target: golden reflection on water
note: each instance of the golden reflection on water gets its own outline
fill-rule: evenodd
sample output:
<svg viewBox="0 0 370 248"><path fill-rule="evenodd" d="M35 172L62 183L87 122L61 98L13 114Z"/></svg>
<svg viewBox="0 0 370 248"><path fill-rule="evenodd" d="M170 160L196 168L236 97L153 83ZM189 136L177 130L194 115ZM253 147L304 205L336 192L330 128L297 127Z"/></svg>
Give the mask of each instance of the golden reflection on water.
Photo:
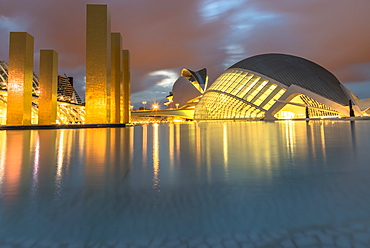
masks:
<svg viewBox="0 0 370 248"><path fill-rule="evenodd" d="M20 191L22 171L22 165L26 165L23 171L27 171L30 164L29 162L30 158L30 131L15 131L13 132L6 132L6 147L4 173L3 188L4 198L6 202L11 203L18 199L18 192Z"/></svg>
<svg viewBox="0 0 370 248"><path fill-rule="evenodd" d="M173 137L175 136L174 131L174 125L175 124L171 123L169 125L168 123L169 131L169 137L168 141L169 145L169 164L171 171L173 170L174 166L174 155L175 151L174 142L175 138Z"/></svg>
<svg viewBox="0 0 370 248"><path fill-rule="evenodd" d="M175 124L176 135L175 136L176 152L176 163L179 164L180 162L180 153L181 155L180 151L181 147L180 148L181 134L180 129L182 126L183 125L176 123L178 124Z"/></svg>
<svg viewBox="0 0 370 248"><path fill-rule="evenodd" d="M135 137L135 133L134 128L129 128L124 132L120 132L128 139L121 139L120 143L121 142L123 142L125 144L124 149L126 155L127 153L127 158L126 156L123 158L127 159L127 162L129 162L130 167L133 163L134 155L133 157L134 151Z"/></svg>
<svg viewBox="0 0 370 248"><path fill-rule="evenodd" d="M200 168L201 164L201 151L202 153L201 146L201 133L200 128L198 124L199 123L195 123L195 142L196 152L195 150L196 158L196 164L197 168Z"/></svg>
<svg viewBox="0 0 370 248"><path fill-rule="evenodd" d="M287 153L291 155L293 155L295 151L295 123L292 121L289 121L285 122L285 131L286 143Z"/></svg>
<svg viewBox="0 0 370 248"><path fill-rule="evenodd" d="M153 125L152 123L153 140L152 147L153 167L153 189L160 191L159 178L160 167L159 166L160 162L159 155L160 151L159 134L159 125L158 123L154 123Z"/></svg>
<svg viewBox="0 0 370 248"><path fill-rule="evenodd" d="M327 139L332 136L330 132L326 131L331 130L332 126L332 123L328 122L313 122L307 124L307 138L310 142L310 148L312 152L312 156L315 160L319 158L318 152L321 153L320 159L324 160L323 161L323 164L326 165L327 155Z"/></svg>
<svg viewBox="0 0 370 248"><path fill-rule="evenodd" d="M323 158L325 162L325 166L326 164L326 149L325 134L325 130L323 122L320 126L320 130L321 146L322 150Z"/></svg>
<svg viewBox="0 0 370 248"><path fill-rule="evenodd" d="M307 131L306 136L307 134L307 139L310 141L311 147L310 146L312 156L315 160L317 156L315 146L315 141L314 128L312 123L307 123Z"/></svg>
<svg viewBox="0 0 370 248"><path fill-rule="evenodd" d="M38 187L38 175L40 163L40 138L38 132L37 134L37 138L35 151L33 167L32 176L32 183L31 190L33 195L35 195L37 191Z"/></svg>
<svg viewBox="0 0 370 248"><path fill-rule="evenodd" d="M205 140L202 140L201 144L202 146L202 143L205 144L205 150L204 148L206 155L206 162L205 160L206 165L207 175L207 182L210 183L212 182L212 173L211 175L212 167L212 160L211 144L213 144L213 140L210 139L213 138L217 138L219 141L219 131L216 132L215 131L211 137L210 132L205 132L205 136L202 135L203 138L205 138Z"/></svg>
<svg viewBox="0 0 370 248"><path fill-rule="evenodd" d="M4 131L0 131L0 195L2 195L2 189L4 181L5 169L6 150L7 145L6 140L6 132Z"/></svg>
<svg viewBox="0 0 370 248"><path fill-rule="evenodd" d="M228 157L228 142L227 129L227 125L225 122L223 125L223 154L224 162L225 178L227 182L228 180L229 173L228 168L228 162L229 164Z"/></svg>
<svg viewBox="0 0 370 248"><path fill-rule="evenodd" d="M147 145L148 137L148 133L147 128L148 130L148 125L144 124L143 126L142 124L142 154L143 166L146 167L147 165L147 151L148 147Z"/></svg>
<svg viewBox="0 0 370 248"><path fill-rule="evenodd" d="M90 130L86 133L86 144L85 167L85 171L86 183L91 187L99 187L104 183L104 178L105 166L109 164L109 159L107 156L107 144L108 132L107 134L108 129L98 128L100 129Z"/></svg>
<svg viewBox="0 0 370 248"><path fill-rule="evenodd" d="M66 154L65 146L64 141L65 143L65 130L60 130L59 139L57 149L57 159L56 184L58 184L59 186L61 179L62 175L63 163L65 152Z"/></svg>
<svg viewBox="0 0 370 248"><path fill-rule="evenodd" d="M164 180L176 181L188 167L194 169L193 177L203 179L210 183L221 178L226 182L230 182L239 176L251 175L262 179L267 183L285 166L295 169L300 167L299 161L312 161L326 164L328 149L332 147L339 133L350 142L355 143L353 126L346 122L339 123L319 122L277 122L273 123L261 122L229 122L225 123L195 123L162 125L154 124L121 129L51 130L27 131L0 131L0 191L4 196L4 202L13 202L18 196L22 185L29 185L32 194L36 194L39 190L47 188L55 189L54 193L57 197L62 194L63 183L66 177L76 178L78 185L100 188L119 172L128 173L131 168L140 169L147 167L148 162L153 172L148 182L149 187L159 192L161 186L166 185ZM339 143L340 149L346 151L348 143ZM134 159L133 153L140 157Z"/></svg>

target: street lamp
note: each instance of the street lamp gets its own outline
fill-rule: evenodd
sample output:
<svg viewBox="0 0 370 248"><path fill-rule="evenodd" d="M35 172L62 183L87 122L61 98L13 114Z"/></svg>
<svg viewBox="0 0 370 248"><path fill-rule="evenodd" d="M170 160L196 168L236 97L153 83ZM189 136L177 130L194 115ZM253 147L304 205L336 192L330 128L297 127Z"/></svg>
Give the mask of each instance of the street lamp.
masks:
<svg viewBox="0 0 370 248"><path fill-rule="evenodd" d="M148 103L146 101L142 101L142 103L144 106L144 110L146 110L145 105Z"/></svg>
<svg viewBox="0 0 370 248"><path fill-rule="evenodd" d="M152 107L153 110L158 110L159 109L159 105L157 104L153 104Z"/></svg>

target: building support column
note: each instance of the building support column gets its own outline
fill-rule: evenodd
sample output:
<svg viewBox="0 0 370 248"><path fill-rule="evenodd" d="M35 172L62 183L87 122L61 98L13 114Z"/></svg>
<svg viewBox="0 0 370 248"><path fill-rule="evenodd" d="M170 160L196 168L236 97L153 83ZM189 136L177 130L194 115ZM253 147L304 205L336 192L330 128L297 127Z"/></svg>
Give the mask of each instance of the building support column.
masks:
<svg viewBox="0 0 370 248"><path fill-rule="evenodd" d="M110 16L107 5L103 5L87 4L87 11L86 36L86 111L85 124L104 124L109 122L110 118L110 91L111 69L111 39Z"/></svg>
<svg viewBox="0 0 370 248"><path fill-rule="evenodd" d="M121 91L120 89L122 78L122 38L120 33L111 33L111 70L112 68L111 75L111 90L110 94L111 106L111 123L120 123L120 95Z"/></svg>
<svg viewBox="0 0 370 248"><path fill-rule="evenodd" d="M122 67L123 65L122 71L123 75L121 92L122 96L122 103L121 108L122 120L121 118L122 123L129 123L131 118L130 105L130 57L129 50L123 50L122 53Z"/></svg>
<svg viewBox="0 0 370 248"><path fill-rule="evenodd" d="M39 97L39 102L38 121L39 125L49 125L56 124L57 114L57 94L58 72L58 54L53 50L40 50L40 64L39 87L40 92Z"/></svg>
<svg viewBox="0 0 370 248"><path fill-rule="evenodd" d="M31 125L32 97L33 64L34 48L34 37L25 32L11 32L10 35L8 77L8 83L7 87L8 91L7 102L7 125Z"/></svg>

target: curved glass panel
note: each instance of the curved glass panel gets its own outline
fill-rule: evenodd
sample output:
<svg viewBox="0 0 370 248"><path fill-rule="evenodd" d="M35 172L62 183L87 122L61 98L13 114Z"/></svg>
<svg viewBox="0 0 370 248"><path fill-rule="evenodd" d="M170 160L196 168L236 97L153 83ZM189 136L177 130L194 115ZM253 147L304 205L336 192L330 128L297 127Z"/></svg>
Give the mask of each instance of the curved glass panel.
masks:
<svg viewBox="0 0 370 248"><path fill-rule="evenodd" d="M206 92L196 107L194 118L197 120L233 119L262 119L267 111L285 91L285 89L276 84L266 79L243 70L235 69L229 69L219 76Z"/></svg>

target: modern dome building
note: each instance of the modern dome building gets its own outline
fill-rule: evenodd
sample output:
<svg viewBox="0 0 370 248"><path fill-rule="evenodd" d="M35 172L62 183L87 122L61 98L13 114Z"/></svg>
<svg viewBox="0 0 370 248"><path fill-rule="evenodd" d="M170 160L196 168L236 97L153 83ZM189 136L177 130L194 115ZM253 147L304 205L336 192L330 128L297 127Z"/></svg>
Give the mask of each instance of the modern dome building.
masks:
<svg viewBox="0 0 370 248"><path fill-rule="evenodd" d="M259 119L269 120L280 119L315 118L361 116L368 115L370 104L370 99L360 100L352 93L330 72L316 63L296 56L281 54L262 54L245 59L233 65L220 75L206 91L196 107L194 115L194 120Z"/></svg>
<svg viewBox="0 0 370 248"><path fill-rule="evenodd" d="M207 90L208 82L207 70L204 68L198 71L193 71L186 68L183 68L181 72L180 76L175 82L169 96L166 97L168 101L164 103L168 109L174 108L185 109L194 109L199 100L206 90Z"/></svg>

